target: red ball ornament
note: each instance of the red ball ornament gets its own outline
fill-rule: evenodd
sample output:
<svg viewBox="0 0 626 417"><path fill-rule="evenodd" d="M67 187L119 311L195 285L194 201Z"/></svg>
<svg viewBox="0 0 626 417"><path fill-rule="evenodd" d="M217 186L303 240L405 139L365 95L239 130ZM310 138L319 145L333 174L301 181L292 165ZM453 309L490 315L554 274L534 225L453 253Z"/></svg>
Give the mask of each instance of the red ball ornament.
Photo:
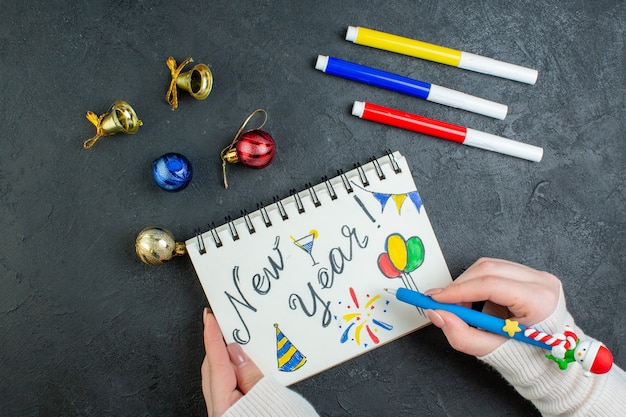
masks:
<svg viewBox="0 0 626 417"><path fill-rule="evenodd" d="M231 156L231 159L226 162L239 162L244 165L259 169L268 166L272 161L276 152L276 148L275 141L269 133L259 129L255 129L242 134L236 144L235 151L236 154Z"/></svg>
<svg viewBox="0 0 626 417"><path fill-rule="evenodd" d="M221 156L222 162L224 185L228 189L228 183L226 177L226 164L240 162L244 165L258 169L266 167L272 162L276 152L276 147L275 142L271 135L261 129L267 119L267 114L263 109L258 109L251 113L241 126L235 137L230 145L222 150ZM253 116L258 113L264 113L265 119L259 127L242 133L244 128Z"/></svg>

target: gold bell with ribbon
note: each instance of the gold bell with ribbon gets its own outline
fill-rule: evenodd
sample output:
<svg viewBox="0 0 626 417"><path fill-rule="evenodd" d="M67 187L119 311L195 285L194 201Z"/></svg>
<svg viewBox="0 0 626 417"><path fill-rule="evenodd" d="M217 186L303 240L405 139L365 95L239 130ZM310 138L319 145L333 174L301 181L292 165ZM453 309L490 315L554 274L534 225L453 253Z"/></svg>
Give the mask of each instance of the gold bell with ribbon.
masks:
<svg viewBox="0 0 626 417"><path fill-rule="evenodd" d="M198 100L203 100L208 97L213 85L213 77L210 68L205 64L197 64L190 71L182 72L183 68L189 63L194 61L191 56L179 65L176 64L176 60L171 56L167 58L166 62L171 74L171 81L166 96L166 100L174 111L178 106L178 97L177 88L187 91L193 97Z"/></svg>
<svg viewBox="0 0 626 417"><path fill-rule="evenodd" d="M136 238L135 247L136 253L142 262L151 265L160 265L170 260L176 256L181 256L186 254L186 248L184 242L177 242L171 232L165 228L155 227L147 227L140 231Z"/></svg>
<svg viewBox="0 0 626 417"><path fill-rule="evenodd" d="M110 136L119 133L133 134L137 132L139 128L143 124L131 106L126 101L116 101L108 112L99 116L89 110L86 114L86 118L96 127L96 136L86 140L83 144L84 149L88 149L92 147L99 138L105 136Z"/></svg>

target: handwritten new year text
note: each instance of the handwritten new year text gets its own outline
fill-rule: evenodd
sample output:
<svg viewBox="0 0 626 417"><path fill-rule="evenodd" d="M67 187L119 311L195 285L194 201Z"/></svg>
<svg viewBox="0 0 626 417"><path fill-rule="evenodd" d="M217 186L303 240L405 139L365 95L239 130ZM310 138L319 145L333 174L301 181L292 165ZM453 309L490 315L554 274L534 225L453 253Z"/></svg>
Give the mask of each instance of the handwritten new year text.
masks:
<svg viewBox="0 0 626 417"><path fill-rule="evenodd" d="M331 322L332 316L330 308L330 301L326 301L323 296L323 291L332 288L338 276L345 272L349 264L354 258L355 251L365 249L370 241L368 236L359 236L356 228L345 225L340 228L341 242L328 252L328 266L322 266L317 271L317 283L307 282L305 291L301 294L294 292L288 296L288 305L291 310L301 310L304 315L308 317L319 316L321 327L327 327ZM240 322L233 330L232 334L235 341L241 344L248 344L251 339L251 332L246 322L246 314L256 314L258 310L252 298L261 303L261 298L254 298L254 294L264 296L270 293L275 282L281 279L281 273L285 268L285 263L280 244L280 237L277 235L270 253L267 257L267 265L247 279L240 278L240 268L237 264L232 271L232 282L234 286L234 291L224 291L226 296Z"/></svg>

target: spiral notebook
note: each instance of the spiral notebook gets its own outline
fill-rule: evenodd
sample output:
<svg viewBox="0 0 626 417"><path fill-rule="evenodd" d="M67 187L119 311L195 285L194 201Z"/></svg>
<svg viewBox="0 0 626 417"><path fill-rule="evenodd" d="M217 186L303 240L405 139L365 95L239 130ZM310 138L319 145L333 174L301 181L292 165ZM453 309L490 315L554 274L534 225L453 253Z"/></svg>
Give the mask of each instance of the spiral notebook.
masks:
<svg viewBox="0 0 626 417"><path fill-rule="evenodd" d="M292 384L383 345L418 329L430 323L422 310L398 301L383 289L401 287L424 291L430 288L447 286L451 281L451 277L405 158L396 151L370 161L287 197L196 236L186 242L187 250L227 343L238 342L266 375L272 375L284 385Z"/></svg>

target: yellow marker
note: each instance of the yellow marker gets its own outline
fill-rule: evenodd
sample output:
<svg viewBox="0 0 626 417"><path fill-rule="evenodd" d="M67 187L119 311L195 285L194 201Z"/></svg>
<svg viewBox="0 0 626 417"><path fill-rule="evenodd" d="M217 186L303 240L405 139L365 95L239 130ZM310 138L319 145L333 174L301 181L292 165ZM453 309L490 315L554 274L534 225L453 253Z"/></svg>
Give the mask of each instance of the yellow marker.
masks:
<svg viewBox="0 0 626 417"><path fill-rule="evenodd" d="M535 84L538 74L536 70L508 63L466 52L391 34L362 27L349 26L346 35L346 40L358 44L444 64L482 73L509 79L529 84Z"/></svg>
<svg viewBox="0 0 626 417"><path fill-rule="evenodd" d="M358 44L410 56L454 66L459 66L461 55L461 51L399 36L362 27L355 27L349 26L346 39Z"/></svg>

